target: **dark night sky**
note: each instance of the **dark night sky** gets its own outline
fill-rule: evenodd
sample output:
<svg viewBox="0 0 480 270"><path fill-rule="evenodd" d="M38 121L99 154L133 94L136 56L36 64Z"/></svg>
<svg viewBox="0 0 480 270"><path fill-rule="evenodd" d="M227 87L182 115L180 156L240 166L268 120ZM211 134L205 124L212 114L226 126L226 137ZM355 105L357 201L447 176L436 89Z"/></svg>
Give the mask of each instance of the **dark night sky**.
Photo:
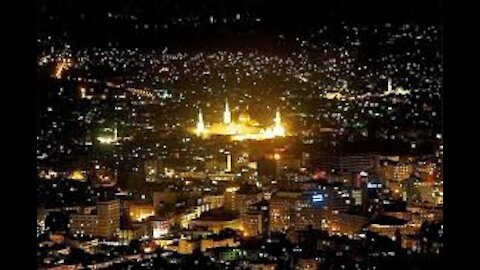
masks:
<svg viewBox="0 0 480 270"><path fill-rule="evenodd" d="M171 16L177 16L181 14L233 14L240 11L251 12L262 16L272 23L282 25L311 23L327 21L337 18L378 22L396 20L416 20L439 21L443 14L443 0L340 0L330 1L294 0L245 0L241 1L207 0L186 1L182 0L106 0L98 1L86 0L82 1L68 0L56 0L52 1L38 0L39 11L38 16L40 22L46 13L40 12L47 10L67 18L80 13L84 13L96 16L104 14L108 11L121 11L137 14L145 19L155 21Z"/></svg>
<svg viewBox="0 0 480 270"><path fill-rule="evenodd" d="M338 0L334 1L288 0L246 0L242 1L218 0L198 0L194 1L178 0L85 0L81 1L69 0L38 0L37 27L39 34L60 35L68 32L70 42L79 45L104 44L111 41L117 41L126 46L155 46L202 43L213 40L217 43L236 40L240 36L248 33L250 40L260 39L260 44L264 43L263 39L286 33L301 34L313 27L326 24L336 25L341 21L363 24L388 22L441 24L443 15L443 0L437 0ZM200 28L175 28L171 27L167 30L151 31L139 34L134 28L134 23L162 25L180 17L199 16L206 22L209 16L233 18L237 13L248 14L252 17L259 17L263 20L254 27L239 27L234 25L222 26L214 26L204 25ZM106 17L108 12L137 17L139 21L119 21L113 22Z"/></svg>

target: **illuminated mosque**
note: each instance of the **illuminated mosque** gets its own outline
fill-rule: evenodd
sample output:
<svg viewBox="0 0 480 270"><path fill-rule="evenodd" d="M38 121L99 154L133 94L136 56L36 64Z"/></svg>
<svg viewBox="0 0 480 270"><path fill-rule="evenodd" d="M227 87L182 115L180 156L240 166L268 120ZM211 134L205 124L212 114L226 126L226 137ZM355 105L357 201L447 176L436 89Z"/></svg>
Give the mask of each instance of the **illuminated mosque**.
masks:
<svg viewBox="0 0 480 270"><path fill-rule="evenodd" d="M273 125L265 129L256 121L249 116L248 113L241 113L238 118L237 122L233 121L231 112L229 107L228 100L225 101L225 110L223 114L223 123L215 123L207 128L204 122L202 111L199 110L197 123L196 125L195 132L197 136L206 137L213 135L231 136L232 140L240 141L243 140L260 140L271 139L277 137L282 137L286 136L286 131L282 124L281 116L279 110L276 111L275 117L273 120Z"/></svg>

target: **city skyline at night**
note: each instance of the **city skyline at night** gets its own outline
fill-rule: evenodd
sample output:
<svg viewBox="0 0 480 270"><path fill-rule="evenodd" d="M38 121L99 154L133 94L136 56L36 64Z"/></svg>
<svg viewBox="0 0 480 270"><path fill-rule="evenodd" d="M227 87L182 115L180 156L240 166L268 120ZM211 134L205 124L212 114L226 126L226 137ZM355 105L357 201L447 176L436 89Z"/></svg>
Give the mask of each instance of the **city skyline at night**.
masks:
<svg viewBox="0 0 480 270"><path fill-rule="evenodd" d="M95 4L66 1L56 4L44 1L37 2L37 132L36 139L37 269L225 269L429 269L443 260L443 162L443 50L442 1L392 1L388 3L374 0L316 4L311 1L234 1L229 5L215 1L184 2L156 0L107 2Z"/></svg>

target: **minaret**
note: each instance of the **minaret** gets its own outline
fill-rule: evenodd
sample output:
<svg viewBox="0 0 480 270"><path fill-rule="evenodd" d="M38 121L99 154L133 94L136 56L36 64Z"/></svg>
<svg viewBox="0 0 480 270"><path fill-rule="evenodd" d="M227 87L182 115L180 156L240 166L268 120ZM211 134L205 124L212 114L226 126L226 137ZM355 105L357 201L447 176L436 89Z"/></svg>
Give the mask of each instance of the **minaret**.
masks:
<svg viewBox="0 0 480 270"><path fill-rule="evenodd" d="M274 132L275 136L283 136L285 135L285 131L283 127L281 121L281 117L280 112L277 108L275 119L274 117Z"/></svg>
<svg viewBox="0 0 480 270"><path fill-rule="evenodd" d="M225 107L224 118L224 124L228 125L229 124L231 123L231 115L229 107L228 100L226 99Z"/></svg>
<svg viewBox="0 0 480 270"><path fill-rule="evenodd" d="M197 135L203 134L205 131L205 127L204 123L203 116L201 109L199 109L198 118L197 126L196 127L196 131Z"/></svg>
<svg viewBox="0 0 480 270"><path fill-rule="evenodd" d="M231 172L232 170L232 157L230 153L227 153L226 156L226 168L225 172Z"/></svg>
<svg viewBox="0 0 480 270"><path fill-rule="evenodd" d="M114 136L113 140L116 145L119 145L120 144L118 136L118 131L117 124L115 124L114 132Z"/></svg>
<svg viewBox="0 0 480 270"><path fill-rule="evenodd" d="M277 108L276 114L274 120L275 128L281 127L281 117L280 112Z"/></svg>

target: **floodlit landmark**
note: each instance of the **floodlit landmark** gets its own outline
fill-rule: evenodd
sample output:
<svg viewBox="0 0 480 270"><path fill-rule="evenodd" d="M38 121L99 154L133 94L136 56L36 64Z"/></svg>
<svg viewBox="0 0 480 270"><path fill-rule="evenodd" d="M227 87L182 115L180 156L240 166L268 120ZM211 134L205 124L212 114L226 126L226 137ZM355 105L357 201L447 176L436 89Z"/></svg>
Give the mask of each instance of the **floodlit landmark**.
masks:
<svg viewBox="0 0 480 270"><path fill-rule="evenodd" d="M245 112L240 114L237 121L233 121L231 112L229 107L228 100L225 101L225 110L223 114L223 122L219 123L215 123L208 127L204 124L204 118L201 110L199 110L196 127L194 131L197 136L206 137L213 135L217 135L230 136L234 140L238 141L245 140L263 140L287 136L286 131L282 123L281 115L278 109L273 120L273 125L266 128L261 126L258 122L250 118L249 114Z"/></svg>

